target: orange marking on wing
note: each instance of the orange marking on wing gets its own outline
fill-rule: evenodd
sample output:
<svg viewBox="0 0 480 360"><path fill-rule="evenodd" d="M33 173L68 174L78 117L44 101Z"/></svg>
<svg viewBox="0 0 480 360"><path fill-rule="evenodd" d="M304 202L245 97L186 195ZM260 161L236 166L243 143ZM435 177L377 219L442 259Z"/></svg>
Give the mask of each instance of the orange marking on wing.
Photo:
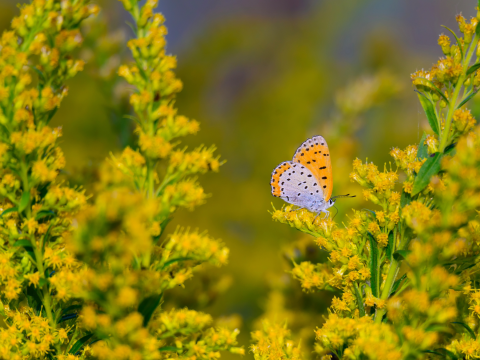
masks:
<svg viewBox="0 0 480 360"><path fill-rule="evenodd" d="M272 195L278 197L280 197L281 193L281 188L279 179L284 172L291 168L291 165L287 163L282 163L276 167L272 173L271 183L270 183L272 187Z"/></svg>
<svg viewBox="0 0 480 360"><path fill-rule="evenodd" d="M333 189L332 166L328 146L324 138L320 136L317 136L304 142L297 150L294 156L293 161L301 164L310 170L317 180L323 192L325 201L329 200L332 194Z"/></svg>

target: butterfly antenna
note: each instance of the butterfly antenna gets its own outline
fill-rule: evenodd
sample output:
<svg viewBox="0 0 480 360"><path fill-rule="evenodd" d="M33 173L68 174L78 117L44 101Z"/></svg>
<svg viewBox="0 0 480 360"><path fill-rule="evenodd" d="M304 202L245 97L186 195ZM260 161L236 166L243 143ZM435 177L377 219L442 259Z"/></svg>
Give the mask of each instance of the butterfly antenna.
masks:
<svg viewBox="0 0 480 360"><path fill-rule="evenodd" d="M332 222L334 220L338 213L338 207L337 209L335 205L332 206L336 209L336 213L332 219Z"/></svg>
<svg viewBox="0 0 480 360"><path fill-rule="evenodd" d="M344 198L346 197L351 198L356 197L356 195L353 195L348 194L344 195L338 195L331 198L331 199Z"/></svg>

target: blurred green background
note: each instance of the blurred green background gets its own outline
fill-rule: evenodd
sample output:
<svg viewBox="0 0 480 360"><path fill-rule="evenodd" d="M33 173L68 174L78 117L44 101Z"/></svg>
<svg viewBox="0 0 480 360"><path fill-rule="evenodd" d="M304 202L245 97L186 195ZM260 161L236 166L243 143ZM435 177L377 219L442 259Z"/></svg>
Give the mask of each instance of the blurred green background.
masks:
<svg viewBox="0 0 480 360"><path fill-rule="evenodd" d="M455 15L461 12L467 18L475 14L476 1L472 0L220 0L161 0L158 8L165 16L168 29L168 52L177 55L179 67L177 73L185 85L176 102L180 113L200 121L201 133L185 140L188 146L215 144L226 163L218 174L209 174L200 180L212 196L206 204L192 212L180 210L170 230L179 225L208 230L212 236L223 239L231 251L230 263L226 268L202 273L184 289L177 289L171 304L200 309L218 317L239 314L243 320L240 341L248 347L249 333L261 315L288 321L293 330L311 337L315 326L319 327L332 295L324 293L303 295L287 273L292 260L299 261L306 258L321 260L324 255L314 248L311 239L303 238L295 231L271 220L272 202L277 209L283 202L270 196L270 173L279 162L291 159L296 148L307 138L317 134L323 135L330 145L334 171L334 194L356 193L357 198L339 201L336 221L342 223L351 209L364 207L360 189L348 180L352 162L357 157L373 161L381 167L390 160L388 153L392 147L401 147L418 142L427 123L410 82L410 74L421 68L429 68L442 54L437 40L445 25L457 30ZM129 21L118 0L104 0L99 2L103 10L98 20L89 24L90 32L81 55L88 63L86 70L69 83L70 91L54 121L64 129L63 146L67 160L67 174L73 182L88 184L95 179L95 169L103 159L129 142L131 138L131 125L121 116L128 110L127 97L131 91L114 74L120 62L129 57L125 45L132 32L125 23ZM8 28L11 18L17 14L17 1L0 0L0 30Z"/></svg>

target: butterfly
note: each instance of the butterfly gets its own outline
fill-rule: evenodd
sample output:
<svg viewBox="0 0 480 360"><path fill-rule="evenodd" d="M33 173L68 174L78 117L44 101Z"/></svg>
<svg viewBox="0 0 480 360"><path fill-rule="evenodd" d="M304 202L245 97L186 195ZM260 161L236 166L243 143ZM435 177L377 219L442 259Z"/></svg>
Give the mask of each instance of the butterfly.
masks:
<svg viewBox="0 0 480 360"><path fill-rule="evenodd" d="M314 136L303 143L296 151L293 157L292 161L287 161L280 164L273 170L271 178L271 185L272 195L281 198L289 203L306 209L318 215L323 212L326 218L330 213L327 209L333 206L337 198L342 197L349 197L349 194L332 197L333 185L332 170L330 154L327 143L322 136Z"/></svg>

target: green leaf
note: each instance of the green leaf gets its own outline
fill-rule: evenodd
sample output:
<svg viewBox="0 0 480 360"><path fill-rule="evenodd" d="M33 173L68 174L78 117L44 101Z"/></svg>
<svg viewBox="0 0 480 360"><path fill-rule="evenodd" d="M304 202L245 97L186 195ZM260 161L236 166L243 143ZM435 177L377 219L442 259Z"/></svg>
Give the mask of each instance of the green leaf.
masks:
<svg viewBox="0 0 480 360"><path fill-rule="evenodd" d="M163 293L159 293L161 294L155 294L150 296L146 298L139 304L138 311L140 313L143 315L143 326L145 327L147 326L149 321L155 310L158 306L159 305L163 295Z"/></svg>
<svg viewBox="0 0 480 360"><path fill-rule="evenodd" d="M411 196L410 194L405 192L406 191L402 191L401 199L400 203L400 207L402 208L411 203Z"/></svg>
<svg viewBox="0 0 480 360"><path fill-rule="evenodd" d="M476 28L475 32L476 36L480 36L480 26L476 26ZM478 5L477 5L480 9L480 1L478 1Z"/></svg>
<svg viewBox="0 0 480 360"><path fill-rule="evenodd" d="M130 22L126 21L127 26L130 27L132 31L135 36L136 38L137 36L137 29L135 25Z"/></svg>
<svg viewBox="0 0 480 360"><path fill-rule="evenodd" d="M429 88L431 90L433 90L444 99L448 106L449 102L449 100L448 99L436 85L431 81L425 78L419 77L418 77L414 80L420 79L420 81L429 85L423 85Z"/></svg>
<svg viewBox="0 0 480 360"><path fill-rule="evenodd" d="M42 210L38 212L35 218L35 220L38 220L44 217L49 216L54 216L55 214L56 213L51 210Z"/></svg>
<svg viewBox="0 0 480 360"><path fill-rule="evenodd" d="M433 131L439 136L438 121L435 112L434 105L424 94L418 91L417 92L417 93L419 100L426 115L428 121Z"/></svg>
<svg viewBox="0 0 480 360"><path fill-rule="evenodd" d="M45 76L41 70L34 66L30 65L30 68L36 72L39 76L40 80L43 82L45 82Z"/></svg>
<svg viewBox="0 0 480 360"><path fill-rule="evenodd" d="M462 59L462 61L464 57L463 53L463 50L461 44L462 44L454 31L447 27L443 25L440 25L452 33L456 40L458 46L460 50Z"/></svg>
<svg viewBox="0 0 480 360"><path fill-rule="evenodd" d="M358 287L358 283L354 283L354 286L356 298L359 310L359 316L361 317L365 316L365 310L362 296Z"/></svg>
<svg viewBox="0 0 480 360"><path fill-rule="evenodd" d="M63 316L59 319L57 323L59 324L66 321L74 319L79 315L76 313L71 313L73 314L68 314Z"/></svg>
<svg viewBox="0 0 480 360"><path fill-rule="evenodd" d="M452 360L458 360L458 358L450 351L444 348L438 348L436 349L435 350L435 351L440 352L440 351L445 353L443 354L444 358L447 354Z"/></svg>
<svg viewBox="0 0 480 360"><path fill-rule="evenodd" d="M471 98L477 94L480 89L480 88L475 91L474 91L461 102L456 108L457 109L461 108L462 106L468 102Z"/></svg>
<svg viewBox="0 0 480 360"><path fill-rule="evenodd" d="M373 218L376 219L376 215L375 211L369 209L363 208L362 210L369 212L372 216L373 214Z"/></svg>
<svg viewBox="0 0 480 360"><path fill-rule="evenodd" d="M69 352L69 354L76 354L87 341L94 335L93 333L89 333L77 341L72 347Z"/></svg>
<svg viewBox="0 0 480 360"><path fill-rule="evenodd" d="M460 322L451 322L452 324L456 324L460 325L465 328L471 337L472 339L476 339L475 333L474 332L466 323Z"/></svg>
<svg viewBox="0 0 480 360"><path fill-rule="evenodd" d="M441 353L430 350L424 350L421 352L426 353L430 353L435 354L440 356L445 357L445 355Z"/></svg>
<svg viewBox="0 0 480 360"><path fill-rule="evenodd" d="M33 247L31 242L29 240L25 240L26 239L22 240L18 240L13 246L18 247L22 246L25 247Z"/></svg>
<svg viewBox="0 0 480 360"><path fill-rule="evenodd" d="M392 257L394 246L394 233L392 230L388 235L388 242L386 250L386 256L391 263Z"/></svg>
<svg viewBox="0 0 480 360"><path fill-rule="evenodd" d="M173 351L177 352L182 351L182 349L172 346L166 346L159 348L159 351Z"/></svg>
<svg viewBox="0 0 480 360"><path fill-rule="evenodd" d="M413 185L412 196L416 195L424 189L429 183L432 176L437 175L441 168L441 161L443 154L437 152L433 157L429 157L422 166L419 171L416 177Z"/></svg>
<svg viewBox="0 0 480 360"><path fill-rule="evenodd" d="M58 106L56 107L47 113L47 119L46 124L48 124L54 116L58 110L59 108Z"/></svg>
<svg viewBox="0 0 480 360"><path fill-rule="evenodd" d="M446 155L454 156L456 153L456 148L455 150L456 143L454 143L449 145L445 148L444 153Z"/></svg>
<svg viewBox="0 0 480 360"><path fill-rule="evenodd" d="M82 308L82 305L71 305L61 311L61 313L62 315L73 310L78 310Z"/></svg>
<svg viewBox="0 0 480 360"><path fill-rule="evenodd" d="M427 158L428 156L428 148L426 144L425 146L425 141L427 137L427 134L424 132L418 146L417 157L419 159Z"/></svg>
<svg viewBox="0 0 480 360"><path fill-rule="evenodd" d="M17 211L18 209L17 207L14 207L7 209L0 214L0 217L2 217L7 214L11 212Z"/></svg>
<svg viewBox="0 0 480 360"><path fill-rule="evenodd" d="M28 301L28 305L32 308L36 309L37 311L42 308L43 304L37 292L37 291L33 285L29 285L27 288Z"/></svg>
<svg viewBox="0 0 480 360"><path fill-rule="evenodd" d="M467 70L466 75L467 77L474 72L480 68L480 63L477 63L473 65Z"/></svg>
<svg viewBox="0 0 480 360"><path fill-rule="evenodd" d="M29 254L32 259L35 259L35 255L33 249L33 247L30 241L28 240L19 240L12 246L19 247L23 247L25 251Z"/></svg>
<svg viewBox="0 0 480 360"><path fill-rule="evenodd" d="M160 234L156 237L154 237L154 243L157 243L159 239L160 239L164 232L168 224L172 219L172 217L169 217L165 219L160 225L161 230Z"/></svg>
<svg viewBox="0 0 480 360"><path fill-rule="evenodd" d="M168 261L163 265L162 270L173 264L177 262L184 261L196 260L190 257L183 257L181 258L176 258Z"/></svg>
<svg viewBox="0 0 480 360"><path fill-rule="evenodd" d="M45 278L41 277L43 278L40 278L39 283L39 287L42 288L44 288L42 287L48 283L48 282Z"/></svg>
<svg viewBox="0 0 480 360"><path fill-rule="evenodd" d="M398 261L400 261L406 259L406 258L411 251L409 250L397 250L393 255L394 259Z"/></svg>
<svg viewBox="0 0 480 360"><path fill-rule="evenodd" d="M438 324L431 324L425 328L425 331L430 332L440 332L448 334L451 334L451 328L448 327L444 325Z"/></svg>
<svg viewBox="0 0 480 360"><path fill-rule="evenodd" d="M28 191L24 191L22 195L18 206L19 210L17 210L21 213L28 205L30 201L30 192Z"/></svg>
<svg viewBox="0 0 480 360"><path fill-rule="evenodd" d="M372 293L374 297L380 297L378 274L379 276L379 268L378 259L379 253L377 243L372 234L368 231L368 235L370 243L370 261L371 279L371 283Z"/></svg>
<svg viewBox="0 0 480 360"><path fill-rule="evenodd" d="M467 262L470 263L472 262L475 263L477 262L478 255L474 255L474 256L463 257L457 258L443 262L439 263L442 264L440 265L447 266L455 264L462 264Z"/></svg>
<svg viewBox="0 0 480 360"><path fill-rule="evenodd" d="M455 274L459 274L468 269L471 268L477 264L474 263L470 263L472 264L463 264L456 268L455 270Z"/></svg>
<svg viewBox="0 0 480 360"><path fill-rule="evenodd" d="M396 280L394 283L392 287L390 296L394 294L398 289L398 288L403 280L407 278L406 272L401 278Z"/></svg>

